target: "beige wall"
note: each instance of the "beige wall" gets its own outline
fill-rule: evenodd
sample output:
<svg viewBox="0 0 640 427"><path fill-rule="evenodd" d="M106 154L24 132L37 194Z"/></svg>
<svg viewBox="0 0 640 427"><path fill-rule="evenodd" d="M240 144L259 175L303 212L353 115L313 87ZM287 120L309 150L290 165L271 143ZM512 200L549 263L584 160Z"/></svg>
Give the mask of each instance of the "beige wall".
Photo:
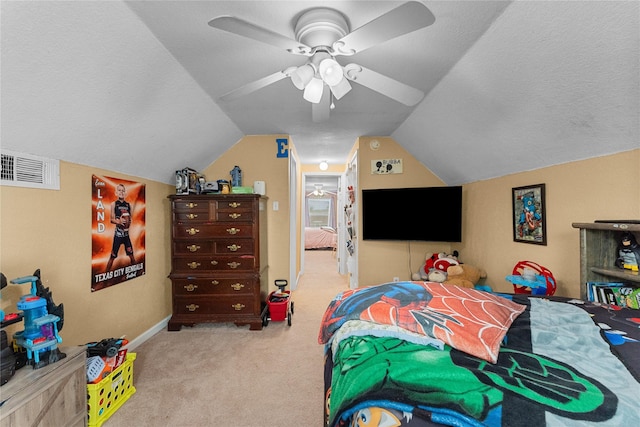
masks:
<svg viewBox="0 0 640 427"><path fill-rule="evenodd" d="M509 292L513 290L512 285L504 279L519 260L528 260L536 262L550 269L558 283L557 295L579 297L579 231L571 227L571 222L591 222L597 219L640 219L640 150L580 161L463 185L463 243L389 242L358 241L358 282L361 287L391 281L394 276L406 281L419 269L426 255L436 252L458 250L461 261L486 269L488 277L483 281L495 290ZM358 197L362 189L377 188L391 188L444 185L442 181L416 160L391 138L360 137L358 159ZM511 220L512 203L511 188L541 183L546 185L547 246L513 242ZM373 175L370 171L371 159L403 158L403 173L392 175ZM401 223L402 207L390 207L389 212L390 223L396 220ZM369 148L370 139L378 139L382 146L375 151ZM425 210L429 208L429 201L423 201ZM362 229L360 220L357 232L361 235Z"/></svg>
<svg viewBox="0 0 640 427"><path fill-rule="evenodd" d="M463 241L460 250L463 261L486 268L488 275L486 282L495 290L507 292L513 291L513 286L503 278L510 274L513 267L520 260L534 261L548 268L554 275L558 284L556 295L579 297L579 232L570 225L574 222L592 222L598 219L640 219L640 149L628 152L555 166L465 185L463 190L465 208L463 230ZM511 222L511 188L540 183L546 184L547 246L513 242Z"/></svg>
<svg viewBox="0 0 640 427"><path fill-rule="evenodd" d="M358 187L356 193L356 200L360 219L362 212L359 198L363 189L416 187L423 186L444 186L443 182L426 168L391 138L387 137L360 137L359 141L358 160ZM424 255L443 251L448 252L453 248L447 243L404 242L369 241L358 240L358 282L361 287L391 281L397 276L400 280L411 280L411 274L418 271L425 259ZM387 175L371 174L371 161L380 159L403 159L403 173ZM429 208L429 203L434 201L407 201L407 206L388 207L390 226L402 226L402 209ZM377 139L380 143L380 148L374 151L370 147L371 139ZM358 220L358 236L362 236L362 221Z"/></svg>
<svg viewBox="0 0 640 427"><path fill-rule="evenodd" d="M65 305L65 324L61 334L65 345L76 345L108 337L125 335L132 340L171 314L170 265L170 214L167 196L176 192L173 186L70 163L61 162L61 191L0 187L0 270L10 279L31 274L40 267L45 286L50 287L54 301ZM499 292L513 289L504 279L518 260L535 261L549 268L558 280L558 295L577 297L579 293L579 249L578 230L571 228L571 222L590 222L597 219L640 218L640 149L629 152L581 161L469 184L463 186L463 242L459 244L432 244L421 242L359 242L359 282L361 286L385 282L396 276L405 281L418 269L428 253L458 249L462 261L484 268L488 274L486 282ZM104 175L146 183L146 275L94 293L90 292L91 236L91 174ZM267 195L269 269L266 277L271 287L275 278L287 278L289 273L289 193L288 158L276 158L275 135L245 137L203 171L209 180L229 179L229 172L236 164L242 168L244 185L251 186L255 180L265 180ZM390 138L378 138L383 146L375 152L369 149L368 137L359 140L359 189L442 185L444 184ZM542 246L513 242L511 223L511 187L546 183L548 245ZM403 158L404 173L397 175L370 175L370 160L378 158ZM25 285L11 285L2 290L2 308L7 312L15 312L19 296L29 291ZM391 219L401 214L402 207L390 211ZM9 334L23 327L19 324L9 328ZM273 211L273 201L278 201L281 209Z"/></svg>
<svg viewBox="0 0 640 427"><path fill-rule="evenodd" d="M290 234L289 225L290 221L289 196L289 158L276 158L277 152L276 138L289 138L285 135L259 135L244 137L231 148L202 171L208 180L212 181L220 179L230 180L230 172L236 164L242 170L243 186L253 186L253 182L258 180L266 182L266 194L265 207L267 211L268 260L269 265L265 279L271 290L277 289L273 284L275 279L289 279L289 246ZM279 207L277 211L273 209L274 202L278 202Z"/></svg>
<svg viewBox="0 0 640 427"><path fill-rule="evenodd" d="M133 339L171 314L171 287L167 277L170 271L169 237L170 233L168 194L176 191L173 186L61 161L61 187L59 191L0 186L0 268L8 280L33 274L40 267L44 286L50 288L55 304L63 303L65 311L64 326L61 332L63 345L77 345L105 338L123 336ZM103 175L146 183L146 275L96 292L91 293L91 180L92 174ZM15 305L21 295L29 292L30 285L10 285L2 291L2 308L9 313L18 311ZM24 325L19 323L8 328L8 334L24 329Z"/></svg>

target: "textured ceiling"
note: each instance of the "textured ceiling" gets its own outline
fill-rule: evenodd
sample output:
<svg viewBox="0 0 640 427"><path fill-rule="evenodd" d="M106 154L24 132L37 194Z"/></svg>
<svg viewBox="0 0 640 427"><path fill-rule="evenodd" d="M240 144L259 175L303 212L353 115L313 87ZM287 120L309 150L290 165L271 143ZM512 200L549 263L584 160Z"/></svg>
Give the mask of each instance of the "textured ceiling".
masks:
<svg viewBox="0 0 640 427"><path fill-rule="evenodd" d="M424 91L428 95L413 109L354 83L354 89L336 104L329 120L321 124L311 122L311 107L287 78L235 101L221 102L220 96L245 84L305 61L278 48L209 27L206 22L219 15L233 15L292 38L295 19L311 6L330 6L346 14L352 30L403 3L396 1L163 1L31 2L1 1L2 147L103 168L170 183L173 171L186 166L203 169L246 134L290 134L303 163L315 163L323 159L343 163L358 135L391 136L447 184L461 184L555 164L638 148L640 139L640 3L633 1L451 1L423 1L435 16L435 24L355 54L353 61Z"/></svg>

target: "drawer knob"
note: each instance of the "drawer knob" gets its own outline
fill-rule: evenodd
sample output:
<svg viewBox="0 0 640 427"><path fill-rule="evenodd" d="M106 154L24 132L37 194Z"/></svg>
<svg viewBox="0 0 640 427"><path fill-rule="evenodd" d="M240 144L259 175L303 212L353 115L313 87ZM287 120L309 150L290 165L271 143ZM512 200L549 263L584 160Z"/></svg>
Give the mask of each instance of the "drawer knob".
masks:
<svg viewBox="0 0 640 427"><path fill-rule="evenodd" d="M186 307L188 311L192 312L196 311L199 307L198 305L194 304L189 304L191 305L187 305Z"/></svg>
<svg viewBox="0 0 640 427"><path fill-rule="evenodd" d="M184 288L186 290L189 292L193 292L194 290L198 288L198 286L193 284L187 284L189 285L185 285Z"/></svg>
<svg viewBox="0 0 640 427"><path fill-rule="evenodd" d="M231 306L235 309L233 310L239 311L245 308L245 306L244 304L236 303L238 304L234 304Z"/></svg>
<svg viewBox="0 0 640 427"><path fill-rule="evenodd" d="M241 246L234 244L227 246L228 249L233 252L238 251L236 250L241 249Z"/></svg>
<svg viewBox="0 0 640 427"><path fill-rule="evenodd" d="M194 244L192 245L187 246L187 249L191 252L195 252L199 250L200 248L200 246Z"/></svg>
<svg viewBox="0 0 640 427"><path fill-rule="evenodd" d="M241 264L242 263L235 262L231 262L226 264L232 269L235 269L239 267Z"/></svg>
<svg viewBox="0 0 640 427"><path fill-rule="evenodd" d="M218 265L218 261L214 260L212 260L211 263L211 265L215 266Z"/></svg>
<svg viewBox="0 0 640 427"><path fill-rule="evenodd" d="M235 291L239 291L246 286L240 283L236 283L231 285L231 286Z"/></svg>
<svg viewBox="0 0 640 427"><path fill-rule="evenodd" d="M191 262L187 264L190 267L188 268L194 269L198 268L201 264L197 262L193 261L195 262Z"/></svg>
<svg viewBox="0 0 640 427"><path fill-rule="evenodd" d="M226 230L229 234L234 235L241 231L240 230L240 229L233 227Z"/></svg>
<svg viewBox="0 0 640 427"><path fill-rule="evenodd" d="M186 204L186 207L191 209L196 207L199 205L196 203L191 202Z"/></svg>
<svg viewBox="0 0 640 427"><path fill-rule="evenodd" d="M194 235L198 233L199 233L200 230L195 228L189 228L191 229L186 229L186 232L190 235Z"/></svg>
<svg viewBox="0 0 640 427"><path fill-rule="evenodd" d="M229 207L236 208L241 206L241 203L237 202L231 202L227 205L229 205Z"/></svg>
<svg viewBox="0 0 640 427"><path fill-rule="evenodd" d="M220 282L216 280L212 280L211 283L213 285L218 285L219 283Z"/></svg>
<svg viewBox="0 0 640 427"><path fill-rule="evenodd" d="M189 219L194 219L198 217L198 214L193 214L191 213L186 215L186 217Z"/></svg>
<svg viewBox="0 0 640 427"><path fill-rule="evenodd" d="M237 218L241 217L241 214L237 213L232 213L228 215L230 216L229 217L233 219L237 219Z"/></svg>

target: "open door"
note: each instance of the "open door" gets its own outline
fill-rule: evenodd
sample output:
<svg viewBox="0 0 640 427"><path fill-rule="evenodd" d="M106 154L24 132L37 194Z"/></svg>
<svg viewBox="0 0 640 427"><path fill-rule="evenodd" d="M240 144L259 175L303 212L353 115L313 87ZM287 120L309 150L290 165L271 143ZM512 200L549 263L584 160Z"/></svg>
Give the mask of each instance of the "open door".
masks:
<svg viewBox="0 0 640 427"><path fill-rule="evenodd" d="M340 267L340 246L339 237L344 226L341 209L343 205L342 197L340 191L342 175L338 173L304 173L302 177L302 184L300 193L302 205L302 213L301 218L303 235L301 240L302 252L302 271L305 264L304 255L308 249L322 249L334 251L336 263L336 271L343 273ZM318 242L314 241L317 236Z"/></svg>

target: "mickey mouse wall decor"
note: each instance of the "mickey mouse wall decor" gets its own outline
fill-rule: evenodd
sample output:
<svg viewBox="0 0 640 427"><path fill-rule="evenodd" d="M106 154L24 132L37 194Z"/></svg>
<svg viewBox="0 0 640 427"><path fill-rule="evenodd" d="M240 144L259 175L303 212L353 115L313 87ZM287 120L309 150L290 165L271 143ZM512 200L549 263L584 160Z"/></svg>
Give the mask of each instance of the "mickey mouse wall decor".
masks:
<svg viewBox="0 0 640 427"><path fill-rule="evenodd" d="M403 173L403 163L402 159L380 159L376 160L371 160L371 174L376 174L380 175L385 174L399 174Z"/></svg>

